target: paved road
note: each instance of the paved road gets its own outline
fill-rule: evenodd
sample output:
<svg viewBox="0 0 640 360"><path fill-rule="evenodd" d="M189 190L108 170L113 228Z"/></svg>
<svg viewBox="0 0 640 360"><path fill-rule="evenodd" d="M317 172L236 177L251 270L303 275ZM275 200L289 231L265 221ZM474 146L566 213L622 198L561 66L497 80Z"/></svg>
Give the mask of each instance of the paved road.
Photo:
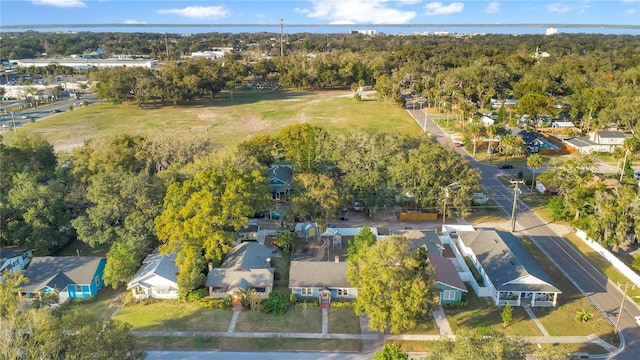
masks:
<svg viewBox="0 0 640 360"><path fill-rule="evenodd" d="M81 107L85 100L89 106L90 105L97 102L98 100L95 94L86 92L83 95L81 99L72 98L67 100L63 100L52 103L44 104L40 105L36 108L26 109L25 110L12 113L4 113L0 114L0 131L5 130L3 131L13 130L15 120L15 127L18 128L21 126L31 123L31 119L38 121L51 116L68 111L71 106L75 108Z"/></svg>
<svg viewBox="0 0 640 360"><path fill-rule="evenodd" d="M623 296L622 292L601 273L586 260L583 256L548 224L527 208L524 203L519 202L517 215L516 230L526 233L531 239L614 325L617 320ZM510 216L513 204L513 190L506 187L498 180L498 176L504 175L494 166L477 162L461 148L452 148L469 160L472 166L480 171L483 181L483 187L506 213ZM624 350L610 358L635 360L640 359L640 328L633 321L634 316L640 315L640 309L632 300L627 299L624 306L624 312L620 320L620 327L625 345ZM426 124L426 131L436 138L443 146L452 146L451 137L429 118L425 123L424 116L417 111L409 111L421 128ZM514 172L518 171L517 167Z"/></svg>
<svg viewBox="0 0 640 360"><path fill-rule="evenodd" d="M166 350L155 351L147 350L147 360L192 360L213 359L236 360L258 359L263 360L323 360L327 359L336 360L371 360L371 354L349 353L333 353L311 352L270 352L260 351L262 352L232 351L198 351Z"/></svg>

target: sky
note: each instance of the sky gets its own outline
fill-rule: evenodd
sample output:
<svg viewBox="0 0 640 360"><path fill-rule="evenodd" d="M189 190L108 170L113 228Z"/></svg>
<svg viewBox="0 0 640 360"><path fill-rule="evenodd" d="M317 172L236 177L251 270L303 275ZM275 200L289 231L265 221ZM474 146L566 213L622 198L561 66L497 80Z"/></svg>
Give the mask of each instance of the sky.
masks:
<svg viewBox="0 0 640 360"><path fill-rule="evenodd" d="M501 24L586 24L631 25L637 27L628 33L640 34L640 0L609 0L601 1L573 0L529 1L525 0L471 1L389 0L318 0L296 1L286 0L256 1L234 0L219 1L187 0L176 1L164 0L0 0L0 27L16 25L71 24L152 24L251 24L255 31L264 31L259 26L266 24L279 24L282 18L286 29L287 24L323 24Z"/></svg>

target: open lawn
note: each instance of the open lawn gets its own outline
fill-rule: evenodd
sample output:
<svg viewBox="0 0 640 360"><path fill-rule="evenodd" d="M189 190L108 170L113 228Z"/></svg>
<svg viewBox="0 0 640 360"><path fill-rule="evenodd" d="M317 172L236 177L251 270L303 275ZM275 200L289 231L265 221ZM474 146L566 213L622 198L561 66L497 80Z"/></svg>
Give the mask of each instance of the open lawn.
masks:
<svg viewBox="0 0 640 360"><path fill-rule="evenodd" d="M330 131L339 131L353 126L366 129L403 133L414 132L417 128L412 118L401 108L365 97L365 101L355 102L352 98L354 92L342 90L322 91L235 91L233 103L225 93L213 100L200 100L186 105L149 108L140 108L133 104L116 105L105 103L97 104L54 116L19 128L17 133L39 134L50 141L58 151L65 151L83 145L86 140L96 137L112 136L123 133L152 137L171 136L207 136L224 146L233 146L257 134L267 134L276 135L282 128L293 124L306 122L323 127ZM16 134L8 132L3 134L9 143Z"/></svg>
<svg viewBox="0 0 640 360"><path fill-rule="evenodd" d="M360 326L359 317L355 315L354 309L349 307L341 308L335 308L333 307L329 309L328 316L328 333L337 333L360 334L361 332Z"/></svg>
<svg viewBox="0 0 640 360"><path fill-rule="evenodd" d="M130 323L133 330L172 331L227 331L231 320L232 314L230 310L209 309L200 307L194 303L190 303L174 301L151 301L123 306L114 319Z"/></svg>
<svg viewBox="0 0 640 360"><path fill-rule="evenodd" d="M454 333L461 327L478 328L490 328L494 331L508 335L533 336L540 336L542 335L531 319L521 307L513 307L512 320L510 324L504 329L500 314L503 309L496 306L489 300L485 298L481 298L476 295L471 286L467 284L467 289L469 292L469 305L466 307L445 307L445 312L450 325Z"/></svg>
<svg viewBox="0 0 640 360"><path fill-rule="evenodd" d="M260 338L238 338L200 337L139 337L137 340L141 347L148 349L215 349L251 351L264 350L303 351L353 352L360 352L362 345L360 340L307 339Z"/></svg>
<svg viewBox="0 0 640 360"><path fill-rule="evenodd" d="M290 307L284 315L267 314L257 311L244 311L239 314L235 330L237 332L288 332L311 333L320 333L322 330L322 313L320 308L316 307L309 307L305 309L300 307Z"/></svg>

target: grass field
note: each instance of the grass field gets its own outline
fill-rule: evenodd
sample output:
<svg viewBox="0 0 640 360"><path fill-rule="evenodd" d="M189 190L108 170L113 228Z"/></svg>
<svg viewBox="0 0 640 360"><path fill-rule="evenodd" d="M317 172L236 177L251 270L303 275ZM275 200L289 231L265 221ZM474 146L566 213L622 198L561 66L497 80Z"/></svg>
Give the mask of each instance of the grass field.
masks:
<svg viewBox="0 0 640 360"><path fill-rule="evenodd" d="M276 135L282 128L293 124L306 122L323 127L330 131L344 130L352 126L365 129L404 133L417 131L416 124L406 111L396 106L379 102L368 96L358 103L352 99L353 92L341 90L324 91L235 91L233 103L225 92L214 100L200 100L188 105L142 108L132 104L116 105L105 103L97 104L53 116L19 128L17 133L39 134L50 141L60 153L82 145L91 138L112 136L124 133L151 137L174 136L207 136L223 146L233 146L257 134L267 134ZM10 142L16 135L13 131L2 134Z"/></svg>
<svg viewBox="0 0 640 360"><path fill-rule="evenodd" d="M363 343L359 340L308 339L261 338L230 338L208 337L140 337L136 339L142 348L149 349L213 349L232 350L255 351L263 350L284 351L316 351L339 352L360 352Z"/></svg>
<svg viewBox="0 0 640 360"><path fill-rule="evenodd" d="M232 312L228 310L211 309L201 308L196 303L189 303L173 301L159 301L146 303L130 304L121 308L115 319L126 322L132 325L132 330L176 331L227 331L232 317Z"/></svg>

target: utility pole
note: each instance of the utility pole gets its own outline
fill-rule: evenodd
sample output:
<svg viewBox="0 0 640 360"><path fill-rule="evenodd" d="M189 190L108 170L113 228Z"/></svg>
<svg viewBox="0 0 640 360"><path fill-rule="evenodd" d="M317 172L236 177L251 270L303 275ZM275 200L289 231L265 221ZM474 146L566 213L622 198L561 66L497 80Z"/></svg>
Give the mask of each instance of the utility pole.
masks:
<svg viewBox="0 0 640 360"><path fill-rule="evenodd" d="M443 211L442 215L443 219L443 224L447 223L446 222L446 216L447 200L449 196L449 190L448 186L446 187L445 188L445 198L443 204Z"/></svg>
<svg viewBox="0 0 640 360"><path fill-rule="evenodd" d="M280 21L280 36L281 34L280 43L280 56L283 56L283 22L283 18L281 18Z"/></svg>
<svg viewBox="0 0 640 360"><path fill-rule="evenodd" d="M519 188L519 184L523 183L523 181L521 180L512 180L511 183L515 184L514 193L512 212L511 219L511 232L515 232L516 225L516 221L517 205Z"/></svg>
<svg viewBox="0 0 640 360"><path fill-rule="evenodd" d="M619 323L623 313L624 305L626 301L627 293L628 288L631 286L634 288L636 287L632 284L627 283L623 285L624 289L622 301L619 310L620 308L618 315L615 326L614 333L614 339L617 338L618 334L619 327ZM619 287L621 287L620 284Z"/></svg>

